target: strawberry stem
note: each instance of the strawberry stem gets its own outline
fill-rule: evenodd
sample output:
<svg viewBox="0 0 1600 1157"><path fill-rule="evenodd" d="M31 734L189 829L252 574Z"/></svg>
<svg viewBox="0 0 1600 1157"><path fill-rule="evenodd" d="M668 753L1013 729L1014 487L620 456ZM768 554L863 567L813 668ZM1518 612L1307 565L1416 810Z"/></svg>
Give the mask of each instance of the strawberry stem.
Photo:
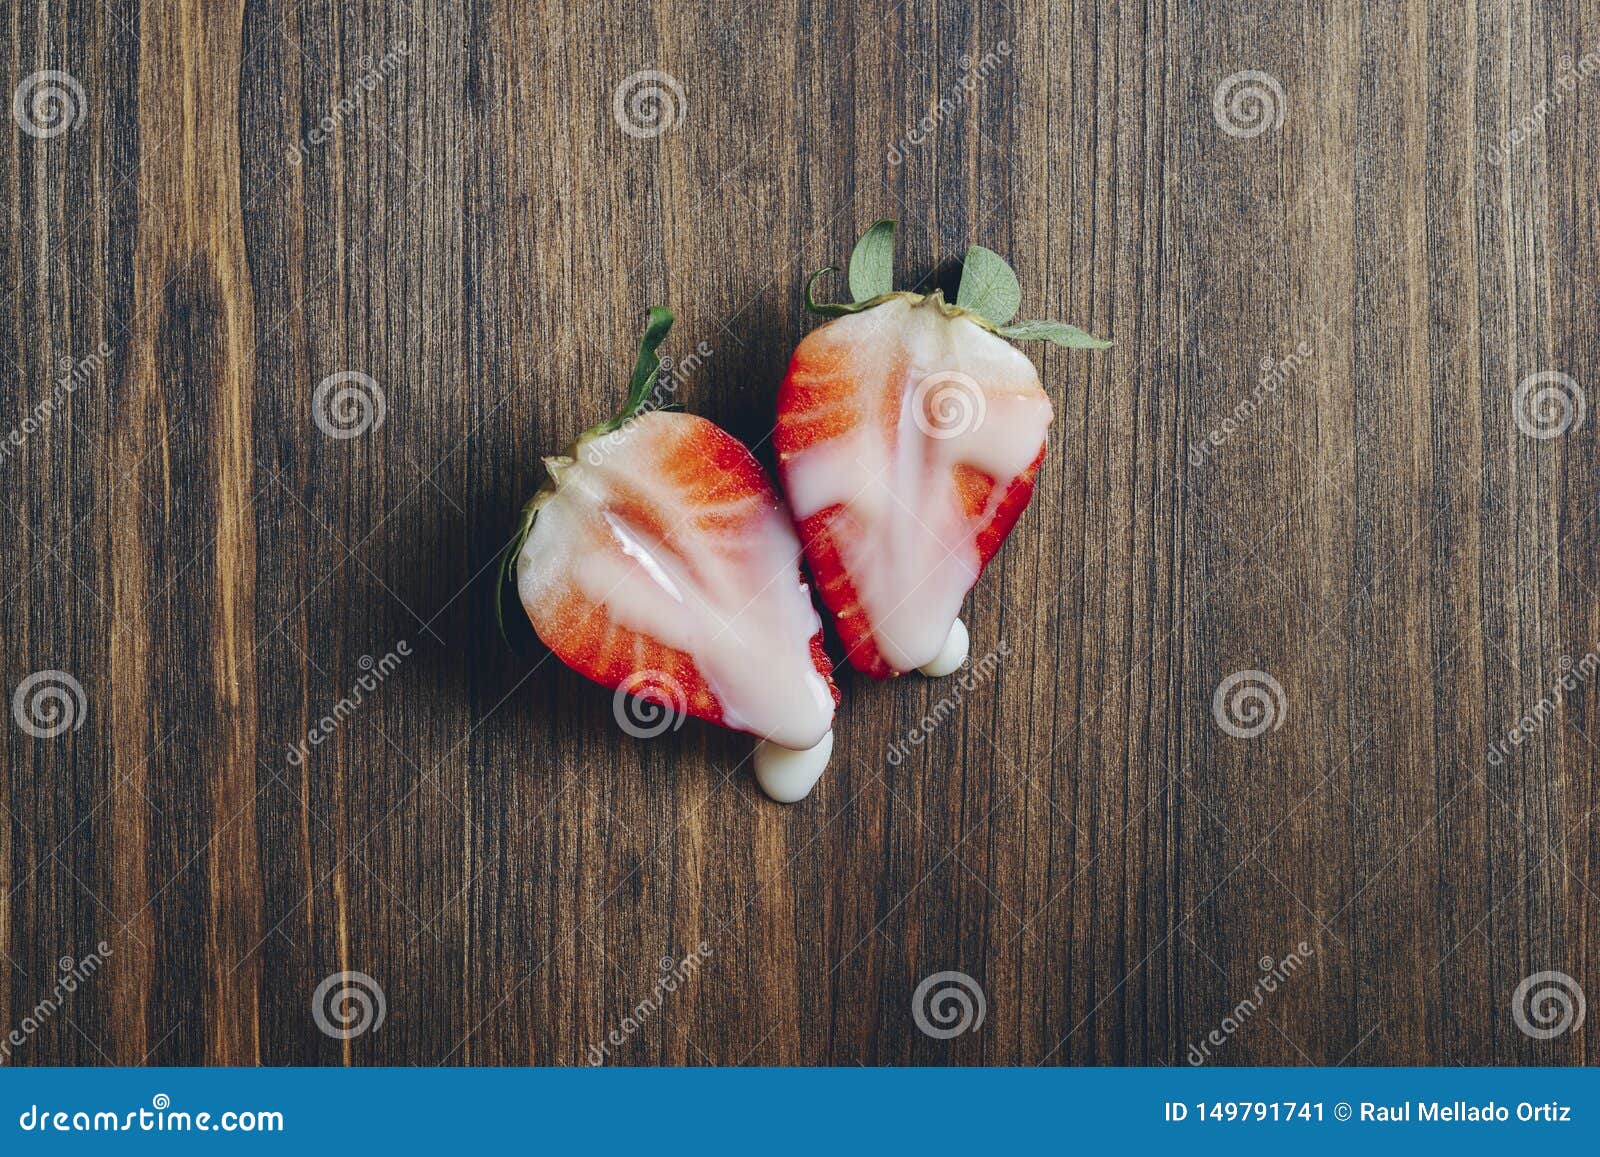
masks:
<svg viewBox="0 0 1600 1157"><path fill-rule="evenodd" d="M674 323L674 315L668 308L651 306L648 311L646 327L641 338L636 363L629 381L627 397L619 414L589 433L608 434L619 429L647 406L661 367L661 360L657 352ZM564 464L570 464L570 459L557 457L543 459L551 481L523 507L516 530L500 555L496 569L496 587L493 600L497 626L508 647L512 645L505 626L504 605L507 589L514 586L516 561L533 527L541 497L559 483L558 474Z"/></svg>
<svg viewBox="0 0 1600 1157"><path fill-rule="evenodd" d="M668 308L651 306L648 311L646 328L641 338L637 360L629 383L627 399L622 410L601 428L605 433L615 431L638 413L648 399L655 382L661 363L657 350L668 334L674 322L674 316Z"/></svg>

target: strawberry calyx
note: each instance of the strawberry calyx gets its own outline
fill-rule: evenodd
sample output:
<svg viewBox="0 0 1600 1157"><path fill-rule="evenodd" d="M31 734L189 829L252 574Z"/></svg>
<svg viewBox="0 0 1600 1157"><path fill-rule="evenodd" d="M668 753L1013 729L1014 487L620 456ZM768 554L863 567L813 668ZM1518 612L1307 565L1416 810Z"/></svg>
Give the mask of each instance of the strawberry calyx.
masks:
<svg viewBox="0 0 1600 1157"><path fill-rule="evenodd" d="M645 328L623 406L614 417L583 432L576 441L561 454L542 458L548 479L523 507L515 531L498 560L496 589L493 600L496 622L503 640L511 644L505 627L504 606L507 588L515 585L515 564L532 529L540 508L553 497L560 484L562 473L576 461L581 447L591 439L614 434L648 408L677 409L675 405L648 407L662 366L658 351L676 319L670 309L651 305L648 310Z"/></svg>
<svg viewBox="0 0 1600 1157"><path fill-rule="evenodd" d="M807 310L831 318L862 312L896 298L904 298L915 304L928 299L948 317L963 316L1000 337L1016 340L1046 340L1071 349L1104 349L1113 344L1068 323L1046 320L1013 321L1022 299L1017 275L1002 257L981 245L971 245L964 256L962 276L954 304L944 301L941 289L929 294L893 290L894 219L881 219L862 236L852 252L847 273L852 302L817 303L813 294L816 281L826 274L839 271L834 265L815 272L808 280L803 293Z"/></svg>

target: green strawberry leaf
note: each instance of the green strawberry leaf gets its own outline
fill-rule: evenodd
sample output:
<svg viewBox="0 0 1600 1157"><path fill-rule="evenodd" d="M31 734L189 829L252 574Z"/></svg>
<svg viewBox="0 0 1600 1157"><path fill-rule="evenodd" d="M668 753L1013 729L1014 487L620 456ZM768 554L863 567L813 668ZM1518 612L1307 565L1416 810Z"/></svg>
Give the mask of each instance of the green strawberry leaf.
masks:
<svg viewBox="0 0 1600 1157"><path fill-rule="evenodd" d="M651 306L648 312L647 326L640 342L638 357L629 383L627 400L622 411L602 428L607 432L618 429L639 411L649 396L660 366L660 360L657 351L673 325L674 315L669 309Z"/></svg>
<svg viewBox="0 0 1600 1157"><path fill-rule="evenodd" d="M1007 262L992 250L972 244L963 259L963 270L955 305L982 316L997 326L1004 326L1015 316L1021 302L1021 289L1016 275Z"/></svg>
<svg viewBox="0 0 1600 1157"><path fill-rule="evenodd" d="M895 219L880 219L859 239L849 259L848 283L854 301L859 304L893 291L893 272Z"/></svg>
<svg viewBox="0 0 1600 1157"><path fill-rule="evenodd" d="M1066 323L1042 320L1020 322L999 328L997 332L1006 337L1018 340L1047 340L1067 348L1078 349L1106 349L1114 345L1111 341L1094 336L1079 328Z"/></svg>

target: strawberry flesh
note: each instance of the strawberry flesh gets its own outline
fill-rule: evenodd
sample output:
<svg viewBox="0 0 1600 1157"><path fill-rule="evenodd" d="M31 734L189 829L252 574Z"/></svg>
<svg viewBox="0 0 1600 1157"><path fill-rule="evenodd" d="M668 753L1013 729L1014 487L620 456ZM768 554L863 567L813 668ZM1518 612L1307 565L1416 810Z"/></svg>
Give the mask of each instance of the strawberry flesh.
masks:
<svg viewBox="0 0 1600 1157"><path fill-rule="evenodd" d="M820 596L832 615L852 666L883 679L926 665L941 651L965 596L1006 538L1031 496L1053 410L1031 362L1021 351L938 298L901 294L815 329L797 348L780 393L776 440L780 473Z"/></svg>
<svg viewBox="0 0 1600 1157"><path fill-rule="evenodd" d="M787 747L811 748L827 734L838 698L822 643L821 624L799 572L800 548L788 516L760 466L741 443L704 418L657 410L634 419L617 433L590 432L563 457L546 460L553 478L535 500L535 520L515 563L519 596L539 637L569 666L597 682Z"/></svg>

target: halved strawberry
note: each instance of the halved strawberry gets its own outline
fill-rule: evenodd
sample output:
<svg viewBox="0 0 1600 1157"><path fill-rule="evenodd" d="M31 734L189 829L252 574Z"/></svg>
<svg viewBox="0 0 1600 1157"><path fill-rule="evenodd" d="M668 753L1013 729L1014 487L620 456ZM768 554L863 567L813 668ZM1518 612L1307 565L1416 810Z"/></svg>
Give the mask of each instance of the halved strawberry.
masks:
<svg viewBox="0 0 1600 1157"><path fill-rule="evenodd" d="M822 642L821 624L799 572L800 549L789 517L760 466L740 442L704 418L649 407L660 362L655 351L672 323L670 312L653 308L625 408L617 418L584 434L561 456L544 459L550 479L526 507L518 534L506 554L502 581L514 579L523 605L539 637L571 668L618 692L619 720L628 729L621 692L795 749L813 748L827 736L838 697ZM639 722L638 735L666 729Z"/></svg>
<svg viewBox="0 0 1600 1157"><path fill-rule="evenodd" d="M780 392L775 440L780 472L822 600L832 614L852 665L881 679L919 668L942 675L959 663L966 644L957 619L961 603L1030 500L1053 410L1032 362L1005 338L1052 340L1072 348L1102 348L1110 344L1062 322L1010 322L1021 299L1017 279L1003 259L977 245L968 250L956 304L945 303L941 290L927 295L892 291L893 221L880 221L862 238L851 258L849 276L854 304L817 305L807 284L807 307L834 318L799 343Z"/></svg>

